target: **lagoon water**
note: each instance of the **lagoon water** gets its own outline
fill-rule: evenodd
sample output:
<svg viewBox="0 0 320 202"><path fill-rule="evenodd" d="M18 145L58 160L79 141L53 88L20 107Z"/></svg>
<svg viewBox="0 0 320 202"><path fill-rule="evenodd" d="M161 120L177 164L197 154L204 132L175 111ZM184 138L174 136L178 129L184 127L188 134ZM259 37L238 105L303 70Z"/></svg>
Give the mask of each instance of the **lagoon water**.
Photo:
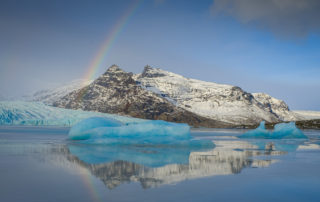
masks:
<svg viewBox="0 0 320 202"><path fill-rule="evenodd" d="M148 146L117 146L86 145L67 140L68 128L46 127L7 127L0 127L0 201L8 202L15 201L33 202L54 201L77 201L81 202L94 201L193 201L320 201L320 131L303 131L310 139L290 139L286 140L260 139L242 139L238 138L245 130L193 130L191 133L194 139L206 139L214 142L215 147L208 149L190 149L182 147Z"/></svg>

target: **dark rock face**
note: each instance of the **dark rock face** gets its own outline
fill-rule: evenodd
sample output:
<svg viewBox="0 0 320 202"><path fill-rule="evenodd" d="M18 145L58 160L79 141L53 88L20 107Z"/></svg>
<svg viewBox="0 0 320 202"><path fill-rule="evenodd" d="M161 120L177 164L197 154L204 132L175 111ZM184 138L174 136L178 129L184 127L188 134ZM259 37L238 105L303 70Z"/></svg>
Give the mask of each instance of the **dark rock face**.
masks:
<svg viewBox="0 0 320 202"><path fill-rule="evenodd" d="M147 77L151 78L156 77L160 77L165 76L165 74L159 73L153 74L155 73L151 73L148 71L152 70L152 67L151 67L147 65L148 66L145 66L143 71L141 75L143 77Z"/></svg>
<svg viewBox="0 0 320 202"><path fill-rule="evenodd" d="M192 126L213 127L229 127L229 124L200 116L193 113L177 107L164 98L137 85L134 79L132 78L133 74L125 72L117 66L113 65L101 76L91 84L79 90L74 91L65 96L61 99L53 104L54 106L59 107L73 109L80 109L88 111L96 111L100 112L127 115L134 117L148 119L157 119L175 122L187 123Z"/></svg>
<svg viewBox="0 0 320 202"><path fill-rule="evenodd" d="M315 129L319 130L320 128L320 119L316 119L312 120L307 120L297 121L296 124L298 128L303 129Z"/></svg>

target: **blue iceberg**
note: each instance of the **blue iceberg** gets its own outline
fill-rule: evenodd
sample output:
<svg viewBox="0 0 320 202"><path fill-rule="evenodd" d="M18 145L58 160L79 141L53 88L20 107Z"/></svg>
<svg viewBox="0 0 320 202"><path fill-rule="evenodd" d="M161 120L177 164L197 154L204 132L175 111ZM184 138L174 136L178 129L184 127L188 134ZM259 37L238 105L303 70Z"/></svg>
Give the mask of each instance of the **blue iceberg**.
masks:
<svg viewBox="0 0 320 202"><path fill-rule="evenodd" d="M276 139L278 138L282 139L301 138L306 138L307 140L307 136L303 134L303 132L299 129L296 127L295 122L291 122L289 123L283 123L277 124L275 125L273 133L271 134L272 138Z"/></svg>
<svg viewBox="0 0 320 202"><path fill-rule="evenodd" d="M307 136L303 134L301 130L296 127L295 122L286 123L282 123L276 124L273 131L270 131L266 130L264 121L262 121L259 126L259 127L253 130L247 132L238 137L243 138L253 138L272 139L298 139L303 138L307 139Z"/></svg>
<svg viewBox="0 0 320 202"><path fill-rule="evenodd" d="M202 140L193 140L190 134L190 125L179 123L173 123L160 120L156 120L133 123L123 124L120 122L111 118L97 117L93 117L84 120L73 126L70 130L69 135L69 139L74 140L78 140L82 143L114 145L169 145L208 148L213 148L214 144L210 141Z"/></svg>
<svg viewBox="0 0 320 202"><path fill-rule="evenodd" d="M88 139L91 137L90 130L101 127L117 127L122 126L122 123L121 122L111 118L95 117L90 117L79 122L72 127L69 132L69 137L70 139L79 140L83 140Z"/></svg>
<svg viewBox="0 0 320 202"><path fill-rule="evenodd" d="M270 131L266 130L265 125L265 121L262 121L258 127L259 128L257 128L253 130L248 131L240 136L240 138L266 138L270 137L271 133Z"/></svg>

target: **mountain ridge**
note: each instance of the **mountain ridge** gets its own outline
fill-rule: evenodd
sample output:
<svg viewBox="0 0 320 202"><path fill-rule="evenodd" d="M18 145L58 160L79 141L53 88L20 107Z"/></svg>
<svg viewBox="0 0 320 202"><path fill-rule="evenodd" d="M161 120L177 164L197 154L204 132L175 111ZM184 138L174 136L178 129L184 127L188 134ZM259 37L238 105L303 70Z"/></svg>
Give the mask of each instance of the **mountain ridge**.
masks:
<svg viewBox="0 0 320 202"><path fill-rule="evenodd" d="M71 92L53 103L53 106L65 108L112 113L140 118L151 119L158 119L176 122L185 122L192 126L213 127L232 127L242 125L255 125L263 120L272 123L294 120L298 120L299 116L290 111L288 107L284 102L262 93L251 94L243 90L239 87L225 84L220 84L187 78L177 74L148 66L146 66L141 74L135 74L127 72L113 64L106 72L90 84L80 89Z"/></svg>
<svg viewBox="0 0 320 202"><path fill-rule="evenodd" d="M53 106L72 109L80 109L88 111L97 111L107 113L111 113L123 115L127 115L138 118L151 119L158 119L167 121L188 123L189 125L207 127L226 127L231 126L230 124L200 116L181 108L177 107L162 97L137 85L135 80L133 78L133 74L124 71L114 64L102 75L89 85L81 89L72 92L62 98L58 101L53 103Z"/></svg>
<svg viewBox="0 0 320 202"><path fill-rule="evenodd" d="M135 77L136 81L142 86L149 90L159 94L171 101L180 107L206 117L222 120L234 124L247 124L251 118L251 122L266 120L265 121L270 122L289 121L299 119L298 115L291 112L285 103L266 94L253 94L246 92L239 87L225 84L219 84L211 82L207 82L194 79L186 78L180 75L157 68L146 66L144 69L142 74L137 74Z"/></svg>

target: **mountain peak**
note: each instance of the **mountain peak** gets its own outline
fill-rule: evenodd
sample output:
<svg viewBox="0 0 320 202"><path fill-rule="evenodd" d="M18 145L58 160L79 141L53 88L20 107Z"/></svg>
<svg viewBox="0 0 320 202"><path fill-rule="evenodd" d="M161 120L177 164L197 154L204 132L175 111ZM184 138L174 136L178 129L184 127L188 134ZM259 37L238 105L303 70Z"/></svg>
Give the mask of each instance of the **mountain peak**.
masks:
<svg viewBox="0 0 320 202"><path fill-rule="evenodd" d="M151 77L149 78L156 77L162 77L167 75L162 72L164 71L158 68L154 68L148 65L147 64L144 68L143 73L142 71L141 77Z"/></svg>
<svg viewBox="0 0 320 202"><path fill-rule="evenodd" d="M105 74L108 73L120 73L121 72L122 73L126 71L123 70L118 66L114 64L113 65L109 67L105 73Z"/></svg>

